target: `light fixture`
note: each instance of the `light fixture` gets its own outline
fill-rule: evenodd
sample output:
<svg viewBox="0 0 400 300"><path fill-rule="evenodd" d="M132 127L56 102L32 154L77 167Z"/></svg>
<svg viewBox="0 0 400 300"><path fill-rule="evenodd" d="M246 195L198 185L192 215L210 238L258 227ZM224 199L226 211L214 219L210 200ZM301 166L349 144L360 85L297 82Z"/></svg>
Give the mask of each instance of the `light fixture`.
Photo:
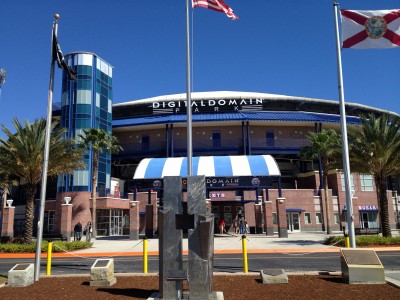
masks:
<svg viewBox="0 0 400 300"><path fill-rule="evenodd" d="M64 202L67 206L71 200L71 197L64 197Z"/></svg>
<svg viewBox="0 0 400 300"><path fill-rule="evenodd" d="M10 199L6 200L6 202L9 208L10 206L11 208L13 201L13 199Z"/></svg>
<svg viewBox="0 0 400 300"><path fill-rule="evenodd" d="M137 204L133 201L131 201L130 204L131 207L135 207L136 205Z"/></svg>
<svg viewBox="0 0 400 300"><path fill-rule="evenodd" d="M285 199L283 198L281 198L278 200L279 204L283 204L285 201Z"/></svg>

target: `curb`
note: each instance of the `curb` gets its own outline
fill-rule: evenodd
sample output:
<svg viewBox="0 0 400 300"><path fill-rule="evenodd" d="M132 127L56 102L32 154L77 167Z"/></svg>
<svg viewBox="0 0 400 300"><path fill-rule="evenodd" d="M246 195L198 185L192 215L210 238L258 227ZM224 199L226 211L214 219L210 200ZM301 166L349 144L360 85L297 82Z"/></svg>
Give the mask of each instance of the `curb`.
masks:
<svg viewBox="0 0 400 300"><path fill-rule="evenodd" d="M289 249L285 248L267 249L247 249L247 254L282 253L331 253L340 252L340 247L334 248L297 248ZM52 253L52 257L57 258L63 258L80 256L83 257L107 257L114 256L112 257L139 256L143 256L143 251L129 252L78 252ZM34 258L36 253L0 253L0 259L3 258L5 259L10 258ZM239 249L227 249L223 250L214 250L214 254L241 254L243 250ZM371 248L367 247L367 249L371 249L378 252L387 251L400 251L400 247L373 247ZM158 256L159 252L157 251L149 251L147 256ZM46 258L48 254L42 253L40 258ZM188 250L184 250L182 254L186 255L188 254ZM365 249L364 247L360 247L358 248Z"/></svg>

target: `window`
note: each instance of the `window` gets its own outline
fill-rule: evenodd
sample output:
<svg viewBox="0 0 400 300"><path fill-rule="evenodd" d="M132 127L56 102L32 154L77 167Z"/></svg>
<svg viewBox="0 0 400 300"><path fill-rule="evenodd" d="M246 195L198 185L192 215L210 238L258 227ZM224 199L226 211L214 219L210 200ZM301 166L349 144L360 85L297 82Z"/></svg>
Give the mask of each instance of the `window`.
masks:
<svg viewBox="0 0 400 300"><path fill-rule="evenodd" d="M213 206L211 207L212 213L218 213L219 211L219 206Z"/></svg>
<svg viewBox="0 0 400 300"><path fill-rule="evenodd" d="M277 224L277 214L278 213L274 212L272 214L272 222L273 224Z"/></svg>
<svg viewBox="0 0 400 300"><path fill-rule="evenodd" d="M373 177L372 175L360 174L361 188L362 191L373 191Z"/></svg>
<svg viewBox="0 0 400 300"><path fill-rule="evenodd" d="M143 135L142 138L142 151L149 151L150 149L150 137L147 135Z"/></svg>
<svg viewBox="0 0 400 300"><path fill-rule="evenodd" d="M224 206L224 212L226 213L230 213L231 211L231 206Z"/></svg>
<svg viewBox="0 0 400 300"><path fill-rule="evenodd" d="M350 175L350 179L351 191L355 191L354 179L353 175ZM344 175L345 174L341 173L341 179L342 191L345 191L345 182Z"/></svg>
<svg viewBox="0 0 400 300"><path fill-rule="evenodd" d="M274 147L274 134L273 130L267 130L266 133L266 143L267 147Z"/></svg>
<svg viewBox="0 0 400 300"><path fill-rule="evenodd" d="M335 224L339 224L340 222L340 217L339 213L334 213L334 220Z"/></svg>
<svg viewBox="0 0 400 300"><path fill-rule="evenodd" d="M304 220L305 224L310 224L312 223L311 218L311 213L307 212L305 213L304 214Z"/></svg>
<svg viewBox="0 0 400 300"><path fill-rule="evenodd" d="M318 224L322 224L323 223L322 220L322 213L321 212L317 212L316 215L316 223Z"/></svg>
<svg viewBox="0 0 400 300"><path fill-rule="evenodd" d="M215 131L212 133L212 137L213 147L216 148L220 148L221 146L221 135L220 131Z"/></svg>
<svg viewBox="0 0 400 300"><path fill-rule="evenodd" d="M44 220L43 229L44 233L54 233L54 225L55 211L45 211L44 214Z"/></svg>

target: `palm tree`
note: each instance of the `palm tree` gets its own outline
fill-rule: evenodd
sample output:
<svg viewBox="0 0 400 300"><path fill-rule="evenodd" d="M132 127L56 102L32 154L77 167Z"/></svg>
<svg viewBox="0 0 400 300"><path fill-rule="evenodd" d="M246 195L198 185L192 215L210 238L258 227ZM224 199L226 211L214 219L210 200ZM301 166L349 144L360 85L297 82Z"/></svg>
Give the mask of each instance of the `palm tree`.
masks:
<svg viewBox="0 0 400 300"><path fill-rule="evenodd" d="M391 232L389 218L387 194L387 178L392 175L397 175L400 171L400 135L399 131L400 125L400 118L396 117L390 117L386 113L379 117L371 114L367 118L363 117L361 119L362 126L349 131L349 148L351 167L355 171L366 174L372 174L376 185L379 204L380 218L382 233L384 237L391 237Z"/></svg>
<svg viewBox="0 0 400 300"><path fill-rule="evenodd" d="M26 120L23 126L16 118L12 121L16 131L14 134L2 124L2 131L6 134L7 140L0 137L0 165L3 170L8 170L15 176L25 183L26 191L25 231L23 237L24 243L32 243L34 211L34 199L37 189L37 187L41 180L43 160L43 153L45 141L45 135L46 119L40 119L31 124ZM83 160L83 150L76 146L73 140L64 139L65 130L57 126L57 122L52 122L48 166L48 176L55 176L61 174L72 173L74 169L85 167Z"/></svg>
<svg viewBox="0 0 400 300"><path fill-rule="evenodd" d="M103 152L110 153L117 153L122 149L118 142L118 139L102 129L96 128L92 128L90 129L84 130L84 134L78 137L82 139L81 144L85 149L92 150L93 156L91 175L92 181L92 188L91 192L92 204L92 223L93 237L96 238L97 234L96 214L97 206L96 200L97 196L96 192L97 190L98 167L99 165L99 154Z"/></svg>
<svg viewBox="0 0 400 300"><path fill-rule="evenodd" d="M327 130L323 129L322 131L318 132L311 133L307 136L310 142L310 146L306 146L301 149L300 155L303 159L316 161L320 159L321 161L323 175L325 206L326 224L326 228L327 234L331 234L330 219L330 213L328 201L328 171L333 167L338 165L340 160L341 146L341 136L331 129Z"/></svg>

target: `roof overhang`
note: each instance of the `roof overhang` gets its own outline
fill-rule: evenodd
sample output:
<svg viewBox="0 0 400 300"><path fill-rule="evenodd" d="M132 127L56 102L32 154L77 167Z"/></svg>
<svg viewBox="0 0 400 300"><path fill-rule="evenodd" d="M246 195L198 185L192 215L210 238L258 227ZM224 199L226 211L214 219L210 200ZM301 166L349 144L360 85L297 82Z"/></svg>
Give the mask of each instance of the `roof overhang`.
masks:
<svg viewBox="0 0 400 300"><path fill-rule="evenodd" d="M204 175L205 177L260 176L272 176L279 177L281 174L278 166L274 158L269 155L255 155L253 156L201 156L192 158L192 175ZM142 160L139 164L135 172L133 179L159 179L168 176L176 176L187 177L188 173L187 162L187 157L172 157L170 158L147 158Z"/></svg>

